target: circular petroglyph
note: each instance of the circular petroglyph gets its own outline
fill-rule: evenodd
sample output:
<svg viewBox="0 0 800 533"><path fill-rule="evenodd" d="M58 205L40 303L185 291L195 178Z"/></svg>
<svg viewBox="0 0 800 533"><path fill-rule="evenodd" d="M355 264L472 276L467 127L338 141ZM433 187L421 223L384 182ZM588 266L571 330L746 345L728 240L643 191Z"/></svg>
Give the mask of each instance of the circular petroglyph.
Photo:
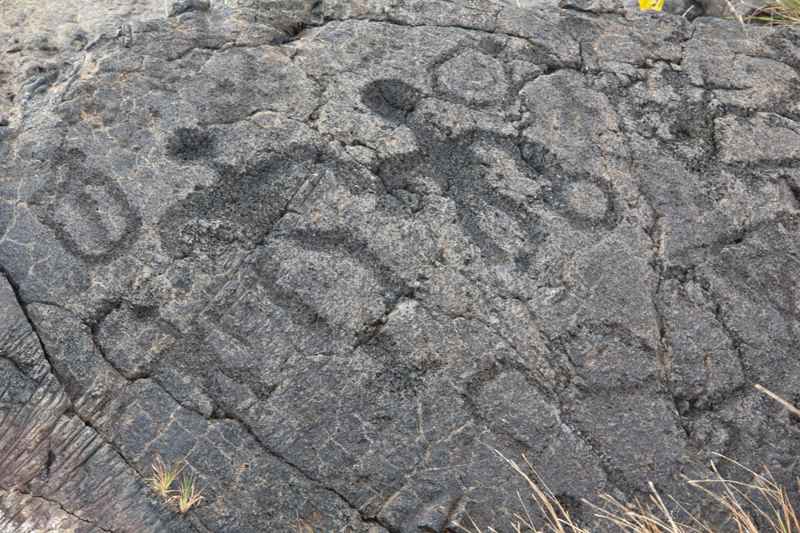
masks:
<svg viewBox="0 0 800 533"><path fill-rule="evenodd" d="M91 264L103 264L111 261L135 242L141 230L141 218L120 185L112 178L85 166L86 155L76 149L64 154L43 187L32 196L30 203L41 223L51 229L56 237L69 252Z"/></svg>
<svg viewBox="0 0 800 533"><path fill-rule="evenodd" d="M611 184L603 180L587 175L574 174L561 171L554 173L547 179L550 183L546 190L544 197L545 203L557 211L574 225L584 229L599 227L613 228L619 220L620 216L615 193Z"/></svg>
<svg viewBox="0 0 800 533"><path fill-rule="evenodd" d="M438 67L436 73L439 89L447 95L468 103L484 105L499 102L506 96L509 86L506 74L502 64L496 59L490 56L474 50L467 50L446 61Z"/></svg>

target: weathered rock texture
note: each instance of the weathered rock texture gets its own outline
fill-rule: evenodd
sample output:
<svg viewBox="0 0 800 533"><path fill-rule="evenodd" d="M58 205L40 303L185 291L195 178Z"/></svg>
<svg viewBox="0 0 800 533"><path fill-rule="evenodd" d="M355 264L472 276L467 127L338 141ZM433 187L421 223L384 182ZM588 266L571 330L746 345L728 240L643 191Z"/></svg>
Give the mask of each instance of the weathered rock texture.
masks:
<svg viewBox="0 0 800 533"><path fill-rule="evenodd" d="M580 500L599 490L636 497L651 480L669 492L717 451L752 465L767 464L780 481L797 476L798 423L751 388L757 382L792 400L800 389L800 37L792 30L747 29L728 22L620 14L601 1L570 0L562 9L524 9L487 2L402 1L291 4L242 0L225 4L102 2L104 11L61 10L4 20L0 158L0 525L3 531L226 532L289 531L300 521L319 532L443 532L468 519L503 530L518 505L519 481L495 454L528 458L564 502L586 516ZM181 517L151 493L144 482L158 454L168 462L185 458L205 492L202 505Z"/></svg>

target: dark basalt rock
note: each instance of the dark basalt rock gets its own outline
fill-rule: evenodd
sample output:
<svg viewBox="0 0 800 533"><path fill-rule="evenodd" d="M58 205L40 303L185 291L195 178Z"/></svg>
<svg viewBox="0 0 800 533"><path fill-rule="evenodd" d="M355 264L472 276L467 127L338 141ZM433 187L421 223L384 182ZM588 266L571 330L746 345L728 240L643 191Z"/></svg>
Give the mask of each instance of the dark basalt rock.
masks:
<svg viewBox="0 0 800 533"><path fill-rule="evenodd" d="M652 480L665 492L681 490L681 474L696 474L716 451L755 467L767 463L779 481L794 482L800 445L797 422L751 388L757 382L791 400L800 388L800 48L794 33L712 20L631 14L592 1L529 9L483 1L323 2L106 2L95 10L77 10L66 0L62 9L2 17L0 32L10 44L0 57L0 525L3 531L225 532L292 531L299 522L316 531L391 532L451 531L469 519L504 530L525 486L494 452L515 459L525 454L561 501L588 520L582 500L602 491L637 497ZM151 465L159 454L168 462L185 459L204 491L202 505L180 516L146 487ZM705 505L690 493L688 505Z"/></svg>

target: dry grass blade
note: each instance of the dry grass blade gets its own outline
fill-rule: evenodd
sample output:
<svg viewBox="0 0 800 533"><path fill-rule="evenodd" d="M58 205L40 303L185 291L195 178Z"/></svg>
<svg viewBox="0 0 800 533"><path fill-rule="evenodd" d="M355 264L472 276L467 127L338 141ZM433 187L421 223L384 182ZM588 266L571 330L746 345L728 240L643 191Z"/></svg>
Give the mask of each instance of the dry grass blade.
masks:
<svg viewBox="0 0 800 533"><path fill-rule="evenodd" d="M468 516L471 525L468 527L458 523L454 523L454 525L464 532L469 533L496 533L495 529L491 527L485 530L483 530L476 524L472 518ZM514 530L518 533L521 531Z"/></svg>
<svg viewBox="0 0 800 533"><path fill-rule="evenodd" d="M750 16L746 17L746 22L752 22L774 26L781 25L795 25L800 24L800 0L777 0L776 2L756 9Z"/></svg>
<svg viewBox="0 0 800 533"><path fill-rule="evenodd" d="M542 533L546 531L553 533L590 533L589 530L584 529L575 522L568 511L547 486L543 482L535 480L515 462L507 458L499 450L494 451L518 474L525 480L531 492L531 497L538 508L540 513L544 518L545 524L544 528L536 525L520 494L517 495L525 511L524 516L518 514L513 515L516 522L511 525L512 529L515 533ZM468 533L496 533L495 528L482 529L470 518L471 526L467 527L459 524L454 524L459 528ZM538 478L535 470L526 457L524 458L528 468L533 475Z"/></svg>
<svg viewBox="0 0 800 533"><path fill-rule="evenodd" d="M724 0L727 6L731 13L736 19L743 28L745 24L745 20L740 11L732 2L731 0Z"/></svg>
<svg viewBox="0 0 800 533"><path fill-rule="evenodd" d="M600 499L604 506L599 506L585 500L586 504L595 510L595 516L603 521L609 522L621 531L635 533L699 533L709 531L703 523L689 515L698 527L692 526L678 521L651 482L649 486L651 493L649 497L649 502L642 502L637 499L631 504L626 504L607 494L601 495Z"/></svg>
<svg viewBox="0 0 800 533"><path fill-rule="evenodd" d="M153 474L148 480L151 487L159 496L165 499L170 499L172 495L175 491L171 488L175 480L182 470L184 465L177 463L169 467L164 463L162 458L159 455L151 466Z"/></svg>
<svg viewBox="0 0 800 533"><path fill-rule="evenodd" d="M315 533L314 528L303 520L299 519L296 524L296 533Z"/></svg>
<svg viewBox="0 0 800 533"><path fill-rule="evenodd" d="M712 463L711 468L716 477L710 479L696 480L688 480L689 484L703 491L724 508L740 533L758 533L764 531L779 533L800 533L800 519L796 513L788 493L784 488L778 485L768 470L762 475L725 456L715 454L752 476L752 481L748 482L737 481L724 478L720 473L716 465ZM710 488L717 487L721 490L714 491Z"/></svg>
<svg viewBox="0 0 800 533"><path fill-rule="evenodd" d="M177 502L179 513L185 513L200 502L203 498L202 491L197 488L196 480L194 476L183 476L180 483L180 488L177 495L172 498Z"/></svg>
<svg viewBox="0 0 800 533"><path fill-rule="evenodd" d="M526 481L532 493L532 498L543 515L547 524L548 529L556 533L589 533L574 522L570 514L547 486L541 479L535 480L525 473L519 465L504 456L499 452L495 452L505 461ZM534 476L539 477L534 468L527 458L523 456L528 469ZM530 527L531 531L535 529Z"/></svg>
<svg viewBox="0 0 800 533"><path fill-rule="evenodd" d="M768 470L759 473L725 456L715 454L748 476L750 480L742 481L723 477L714 461L710 466L712 475L706 479L685 479L688 484L702 492L723 511L726 522L725 530L740 533L800 533L800 521L787 490L778 484ZM653 483L649 483L650 495L644 500L635 499L628 504L608 494L599 494L599 503L582 500L594 513L594 517L610 526L602 529L619 531L623 533L716 533L720 530L693 514L676 500L671 497L669 506ZM523 467L494 450L525 482L543 523L536 523L522 496L516 494L524 512L514 514L510 529L516 533L586 533L590 531L577 523L555 495L541 479L526 457ZM497 533L493 528L483 529L470 519L471 527L456 526L468 533Z"/></svg>
<svg viewBox="0 0 800 533"><path fill-rule="evenodd" d="M788 401L771 391L759 384L755 384L753 388L763 393L777 402L794 415L800 417L800 409ZM796 14L798 22L800 22L800 0L797 0L796 5Z"/></svg>

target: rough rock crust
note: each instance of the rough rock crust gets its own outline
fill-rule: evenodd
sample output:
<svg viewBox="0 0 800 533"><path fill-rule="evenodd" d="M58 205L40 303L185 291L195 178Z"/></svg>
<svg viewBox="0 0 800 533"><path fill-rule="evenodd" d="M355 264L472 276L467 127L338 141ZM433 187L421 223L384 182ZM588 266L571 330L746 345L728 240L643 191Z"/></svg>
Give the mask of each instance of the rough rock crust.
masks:
<svg viewBox="0 0 800 533"><path fill-rule="evenodd" d="M770 468L780 481L797 477L798 423L751 389L757 382L792 400L800 389L800 41L795 31L747 28L716 20L623 14L595 2L566 2L563 8L523 9L489 2L428 0L293 3L260 1L103 2L105 11L67 10L2 20L8 43L0 62L0 521L3 531L226 532L289 531L300 521L317 531L390 532L447 531L468 518L501 530L518 507L519 480L497 457L526 455L562 501L588 516L579 500L601 490L635 497L653 480L664 490L680 490L680 475L700 471L713 451ZM183 517L156 500L144 481L157 454L170 461L186 458L204 490L205 502Z"/></svg>

